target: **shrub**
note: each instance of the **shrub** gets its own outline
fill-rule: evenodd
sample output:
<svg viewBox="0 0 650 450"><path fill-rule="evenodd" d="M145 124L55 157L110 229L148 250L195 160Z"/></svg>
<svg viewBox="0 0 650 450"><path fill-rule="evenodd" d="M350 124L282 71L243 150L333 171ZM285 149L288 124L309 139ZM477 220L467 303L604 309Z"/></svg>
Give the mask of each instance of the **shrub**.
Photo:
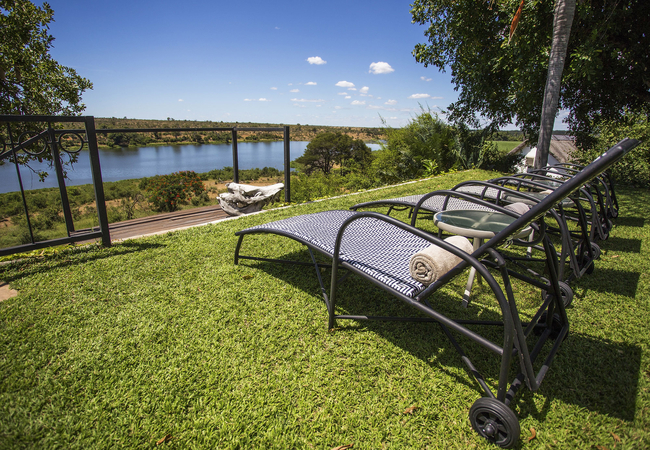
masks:
<svg viewBox="0 0 650 450"><path fill-rule="evenodd" d="M199 175L192 171L183 171L165 175L159 175L149 178L141 183L144 187L148 194L148 201L152 204L154 208L161 212L178 210L180 204L186 204L193 196L197 196L203 193L205 189L200 179Z"/></svg>
<svg viewBox="0 0 650 450"><path fill-rule="evenodd" d="M516 171L516 167L525 156L519 153L511 154L499 150L496 142L488 141L483 145L482 152L482 162L480 168L487 170L491 170L506 173L512 173Z"/></svg>
<svg viewBox="0 0 650 450"><path fill-rule="evenodd" d="M579 149L577 157L580 163L588 164L609 148L626 137L638 139L642 142L623 159L613 166L612 173L617 182L639 186L650 186L650 121L647 114L626 112L620 120L601 123L593 133L593 145L587 149Z"/></svg>

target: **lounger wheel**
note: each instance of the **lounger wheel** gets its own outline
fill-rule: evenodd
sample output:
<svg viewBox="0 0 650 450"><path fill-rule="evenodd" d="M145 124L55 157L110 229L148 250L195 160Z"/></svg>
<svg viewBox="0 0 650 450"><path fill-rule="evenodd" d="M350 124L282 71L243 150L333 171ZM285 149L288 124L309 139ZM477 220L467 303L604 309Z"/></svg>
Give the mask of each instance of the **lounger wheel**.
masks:
<svg viewBox="0 0 650 450"><path fill-rule="evenodd" d="M587 261L589 265L584 273L591 274L594 270L595 266L594 261L600 258L602 252L600 247L595 243L591 242L590 244L593 256L593 260L589 261L588 260L588 253L586 249L582 251L582 255L583 261Z"/></svg>
<svg viewBox="0 0 650 450"><path fill-rule="evenodd" d="M574 294L571 288L568 283L561 281L557 281L561 292L562 300L566 309L572 302ZM547 294L547 290L543 289L541 292L541 295L543 302L546 298Z"/></svg>
<svg viewBox="0 0 650 450"><path fill-rule="evenodd" d="M471 407L469 415L472 426L477 433L491 442L503 448L510 448L514 446L519 439L520 433L520 427L519 422L514 412L504 403L494 398L484 397L478 399Z"/></svg>

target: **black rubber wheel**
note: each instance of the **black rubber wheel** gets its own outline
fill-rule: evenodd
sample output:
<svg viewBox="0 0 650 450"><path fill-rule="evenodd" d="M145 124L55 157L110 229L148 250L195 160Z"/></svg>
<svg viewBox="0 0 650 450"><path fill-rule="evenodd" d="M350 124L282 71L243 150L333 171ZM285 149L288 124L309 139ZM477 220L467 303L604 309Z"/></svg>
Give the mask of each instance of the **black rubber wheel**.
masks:
<svg viewBox="0 0 650 450"><path fill-rule="evenodd" d="M565 308L569 306L572 302L574 294L571 288L568 283L561 281L557 281L561 292L562 298ZM547 290L542 288L541 295L543 302L546 298Z"/></svg>
<svg viewBox="0 0 650 450"><path fill-rule="evenodd" d="M590 244L593 256L593 260L589 261L588 253L586 249L582 251L582 257L583 263L587 261L589 265L585 271L586 274L592 274L595 268L595 264L594 261L600 258L602 253L601 249L597 244L592 242Z"/></svg>
<svg viewBox="0 0 650 450"><path fill-rule="evenodd" d="M596 260L600 258L602 251L601 253L601 248L595 243L592 242L591 244L592 250L594 256L594 260Z"/></svg>
<svg viewBox="0 0 650 450"><path fill-rule="evenodd" d="M520 427L518 419L512 410L505 404L493 398L484 397L478 399L472 406L470 410L469 416L472 426L477 433L491 442L503 448L511 448L518 442L520 435Z"/></svg>

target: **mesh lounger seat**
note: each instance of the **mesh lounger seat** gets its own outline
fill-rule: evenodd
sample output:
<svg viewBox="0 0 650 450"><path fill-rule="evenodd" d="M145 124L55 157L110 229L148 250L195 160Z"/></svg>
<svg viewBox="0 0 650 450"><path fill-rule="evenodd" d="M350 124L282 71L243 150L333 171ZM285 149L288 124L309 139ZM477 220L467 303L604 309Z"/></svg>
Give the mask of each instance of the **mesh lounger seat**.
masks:
<svg viewBox="0 0 650 450"><path fill-rule="evenodd" d="M375 212L329 211L293 217L235 232L239 238L235 252L235 264L244 259L289 263L293 261L264 258L242 254L244 239L248 235L269 234L269 238L286 237L303 244L309 249L329 315L328 328L334 327L337 320L350 319L413 320L437 321L486 395L474 402L469 413L471 425L480 435L504 448L513 447L519 439L520 429L517 417L509 406L519 389L524 385L534 392L539 388L568 330L569 325L558 282L555 249L545 233L545 217L550 209L610 166L639 142L627 139L611 149L521 216L511 212L512 222L470 255L448 242L389 216ZM528 323L521 323L506 262L499 250L500 246L529 225L535 229L546 255L546 269L549 275L549 293ZM436 309L436 303L443 301L435 292L469 267L474 268L484 279L499 308L501 321L462 320L449 317ZM379 287L392 297L399 299L424 315L410 318L398 317L377 317L337 313L336 298L345 294L343 279L350 274ZM408 267L409 260L414 253L433 244L457 256L462 261L427 287L412 279ZM459 334L497 355L501 362L495 389L490 387L453 335ZM321 264L316 261L314 251L331 260L331 281L328 291L321 279ZM498 326L503 333L501 342L495 343L473 329L479 325ZM511 367L517 365L517 374L511 382Z"/></svg>

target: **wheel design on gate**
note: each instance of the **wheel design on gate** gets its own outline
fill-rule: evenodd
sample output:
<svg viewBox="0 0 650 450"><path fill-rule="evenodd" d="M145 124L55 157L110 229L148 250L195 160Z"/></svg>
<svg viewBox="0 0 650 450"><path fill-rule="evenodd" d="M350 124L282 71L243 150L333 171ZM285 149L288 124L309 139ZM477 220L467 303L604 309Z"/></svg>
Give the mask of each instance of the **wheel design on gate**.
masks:
<svg viewBox="0 0 650 450"><path fill-rule="evenodd" d="M519 422L514 412L504 403L494 398L483 397L477 400L471 407L469 417L473 428L481 436L485 438L489 441L503 448L510 448L514 446L519 439L520 433L520 427Z"/></svg>

